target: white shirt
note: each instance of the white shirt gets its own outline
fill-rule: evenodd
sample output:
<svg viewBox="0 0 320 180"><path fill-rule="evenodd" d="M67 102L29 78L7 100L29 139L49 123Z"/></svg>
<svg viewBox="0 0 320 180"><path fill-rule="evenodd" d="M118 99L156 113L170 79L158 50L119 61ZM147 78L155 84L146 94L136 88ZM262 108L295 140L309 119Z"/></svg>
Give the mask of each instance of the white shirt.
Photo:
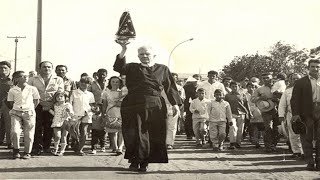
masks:
<svg viewBox="0 0 320 180"><path fill-rule="evenodd" d="M320 102L320 78L316 79L309 75L310 83L311 81L312 90L313 102Z"/></svg>
<svg viewBox="0 0 320 180"><path fill-rule="evenodd" d="M284 80L280 80L276 82L275 82L271 89L271 93L273 93L277 91L281 93L283 93L286 89L286 84Z"/></svg>
<svg viewBox="0 0 320 180"><path fill-rule="evenodd" d="M208 108L209 108L209 120L207 121L214 122L218 122L223 121L227 122L227 118L230 122L232 118L232 114L230 105L227 101L221 100L221 102L220 102L213 100L212 100Z"/></svg>
<svg viewBox="0 0 320 180"><path fill-rule="evenodd" d="M288 88L282 95L278 106L278 113L279 117L286 117L285 114L289 112L290 113L292 112L291 109L290 101L292 96L293 87L290 87L292 88Z"/></svg>
<svg viewBox="0 0 320 180"><path fill-rule="evenodd" d="M63 91L64 91L64 82L62 78L57 76L51 75L48 83L46 87L45 82L43 78L39 75L34 77L33 77L28 80L28 84L36 87L40 95L40 101L51 101L53 97L53 96L58 90Z"/></svg>
<svg viewBox="0 0 320 180"><path fill-rule="evenodd" d="M200 88L206 89L204 90L206 91L205 98L212 100L214 100L215 99L214 94L214 93L216 89L220 89L222 91L223 95L226 95L226 91L224 86L221 82L217 81L216 81L212 84L211 85L208 81L204 81L200 83L199 82L199 86L198 84L197 90Z"/></svg>
<svg viewBox="0 0 320 180"><path fill-rule="evenodd" d="M176 85L177 89L182 100L184 101L186 98L185 91L183 87L177 84Z"/></svg>
<svg viewBox="0 0 320 180"><path fill-rule="evenodd" d="M202 100L201 101L198 97L191 102L189 109L192 114L193 112L192 117L194 119L207 119L209 118L208 109L208 105L210 104L211 100L205 98ZM199 112L200 113L195 113L195 110L198 110Z"/></svg>
<svg viewBox="0 0 320 180"><path fill-rule="evenodd" d="M38 91L36 87L31 86L27 84L21 92L21 87L15 86L13 87L9 90L7 99L8 101L12 101L14 102L13 107L14 110L21 111L29 111L35 109L33 100L36 99L40 99L40 96Z"/></svg>
<svg viewBox="0 0 320 180"><path fill-rule="evenodd" d="M87 91L83 91L79 89L75 90L73 90L70 99L70 103L72 104L75 117L76 116L84 116L86 115L85 112L91 112L91 108L90 104L93 103L95 103L95 101L93 93L86 90Z"/></svg>

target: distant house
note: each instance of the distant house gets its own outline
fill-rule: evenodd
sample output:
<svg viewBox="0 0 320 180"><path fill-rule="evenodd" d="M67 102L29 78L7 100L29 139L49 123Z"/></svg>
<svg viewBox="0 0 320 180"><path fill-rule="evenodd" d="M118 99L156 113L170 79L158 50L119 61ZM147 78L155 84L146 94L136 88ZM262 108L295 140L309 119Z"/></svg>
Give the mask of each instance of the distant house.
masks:
<svg viewBox="0 0 320 180"><path fill-rule="evenodd" d="M193 74L198 74L196 73L178 73L178 76L180 80L185 80L189 77L195 75ZM200 75L202 79L203 80L207 80L207 74L200 74Z"/></svg>

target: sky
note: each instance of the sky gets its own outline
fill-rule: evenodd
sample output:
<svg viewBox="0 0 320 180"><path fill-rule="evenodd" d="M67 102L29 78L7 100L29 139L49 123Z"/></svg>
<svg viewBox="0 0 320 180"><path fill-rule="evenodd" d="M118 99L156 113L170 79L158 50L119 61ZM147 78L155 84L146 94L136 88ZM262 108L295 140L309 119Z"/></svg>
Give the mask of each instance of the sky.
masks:
<svg viewBox="0 0 320 180"><path fill-rule="evenodd" d="M263 54L274 44L280 40L286 43L295 45L299 48L312 48L320 46L320 27L319 23L320 13L320 1L312 0L220 0L134 0L56 0L52 1L43 0L42 60L52 61L54 65L64 64L69 67L68 76L76 80L80 79L80 74L84 72L91 74L101 68L108 69L109 76L118 75L112 68L116 55L121 51L121 47L114 41L121 14L126 10L130 12L137 36L128 47L127 58L129 62L139 62L137 55L137 48L145 44L153 45L157 52L156 61L169 66L172 72L183 73L206 73L210 70L221 70L223 66L229 64L234 57L258 52ZM19 39L17 51L17 70L23 70L27 72L35 69L37 6L37 0L0 0L0 60L10 60L14 65L15 41L6 36L26 36L26 39ZM185 41L192 37L193 41Z"/></svg>

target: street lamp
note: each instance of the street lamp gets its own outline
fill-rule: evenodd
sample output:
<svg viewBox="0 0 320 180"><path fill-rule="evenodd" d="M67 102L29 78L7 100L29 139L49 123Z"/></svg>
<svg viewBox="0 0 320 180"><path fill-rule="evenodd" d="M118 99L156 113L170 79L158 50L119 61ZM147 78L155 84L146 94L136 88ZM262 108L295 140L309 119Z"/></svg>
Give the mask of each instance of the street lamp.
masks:
<svg viewBox="0 0 320 180"><path fill-rule="evenodd" d="M186 42L191 41L194 39L192 38L185 40L176 45L172 50L169 56L168 63L168 67L170 67L170 64L171 56L174 50L180 45Z"/></svg>

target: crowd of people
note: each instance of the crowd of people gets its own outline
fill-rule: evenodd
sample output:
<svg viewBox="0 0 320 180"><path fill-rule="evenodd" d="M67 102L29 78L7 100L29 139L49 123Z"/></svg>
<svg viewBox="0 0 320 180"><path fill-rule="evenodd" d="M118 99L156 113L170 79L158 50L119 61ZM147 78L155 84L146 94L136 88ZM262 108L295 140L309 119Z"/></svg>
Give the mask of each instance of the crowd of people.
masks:
<svg viewBox="0 0 320 180"><path fill-rule="evenodd" d="M303 76L297 73L288 74L280 73L275 76L270 72L263 73L261 77L262 81L257 77L249 77L240 82L236 82L230 77L219 77L217 71L208 71L207 80L202 80L199 75L190 76L185 81L178 78L178 74L170 72L169 67L153 62L156 56L151 46L143 46L138 49L138 57L142 63L126 63L126 56L127 44L118 42L121 46L121 51L117 56L113 69L121 75L108 78L108 70L101 68L91 77L86 73L81 74L80 81L74 81L67 77L68 69L66 65L57 65L53 74L54 66L52 62L42 61L39 65L39 71L37 75L32 70L28 75L23 71L13 72L11 80L11 64L5 60L0 62L0 115L1 120L0 129L0 145L5 145L12 150L12 158L30 159L32 155L40 155L44 153L51 153L55 156L63 156L67 149L73 149L78 155L93 154L106 151L106 143L108 137L113 154L120 155L125 151L124 158L128 159L130 164L129 170L146 172L149 163L168 163L167 149L174 149L175 135L185 133L187 140L195 140L195 146L204 148L207 143L214 151L234 150L242 147L242 142L246 137L257 148L261 148L262 143L265 153L277 152L276 146L282 136L288 139L288 146L292 153L292 157L306 160L308 170L320 170L320 85L319 81L320 67L320 59L309 59L308 69L309 74ZM91 133L91 150L87 153L83 148L88 137ZM20 144L20 136L23 131L24 153L21 157ZM225 147L226 140L230 142L229 146ZM316 152L313 157L314 141Z"/></svg>

